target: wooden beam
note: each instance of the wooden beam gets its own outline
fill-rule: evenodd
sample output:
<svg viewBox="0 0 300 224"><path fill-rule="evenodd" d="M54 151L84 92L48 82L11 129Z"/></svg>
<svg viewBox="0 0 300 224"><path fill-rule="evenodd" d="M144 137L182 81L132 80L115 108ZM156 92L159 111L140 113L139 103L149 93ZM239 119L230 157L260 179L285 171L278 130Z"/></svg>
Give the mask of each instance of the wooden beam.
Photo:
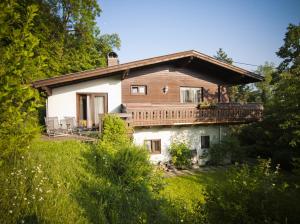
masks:
<svg viewBox="0 0 300 224"><path fill-rule="evenodd" d="M51 88L47 86L44 86L40 88L48 95L46 96L51 96L52 94L52 89Z"/></svg>
<svg viewBox="0 0 300 224"><path fill-rule="evenodd" d="M130 69L128 69L124 71L122 75L122 80L124 80L129 74Z"/></svg>

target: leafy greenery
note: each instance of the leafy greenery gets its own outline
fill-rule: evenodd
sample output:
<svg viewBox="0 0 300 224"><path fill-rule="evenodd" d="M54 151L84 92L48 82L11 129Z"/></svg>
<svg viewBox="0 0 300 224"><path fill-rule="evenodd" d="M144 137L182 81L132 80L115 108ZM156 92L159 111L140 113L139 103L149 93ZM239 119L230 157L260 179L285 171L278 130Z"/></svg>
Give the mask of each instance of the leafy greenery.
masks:
<svg viewBox="0 0 300 224"><path fill-rule="evenodd" d="M294 158L300 158L300 149L299 145L300 141L300 118L299 114L300 96L300 67L298 62L299 54L298 48L300 35L299 30L299 26L290 25L285 36L285 42L278 52L278 55L284 59L277 72L272 72L275 70L271 67L265 66L263 69L267 79L263 84L264 97L268 98L263 100L265 109L263 122L246 126L241 131L239 137L241 141L242 145L248 146L251 151L253 156L271 157L274 163L280 163L283 168L288 169L292 169L293 167L292 162Z"/></svg>
<svg viewBox="0 0 300 224"><path fill-rule="evenodd" d="M84 191L81 191L81 182L86 179L91 179L91 174L85 168L87 162L82 155L90 150L88 146L77 141L66 141L62 142L34 142L29 146L29 150L19 159L14 164L8 163L4 163L0 170L0 223L22 223L22 219L26 223L38 223L42 222L61 223L87 223L87 219L82 208L79 205L79 201L85 199Z"/></svg>
<svg viewBox="0 0 300 224"><path fill-rule="evenodd" d="M236 137L232 136L225 136L220 143L212 145L212 146L209 150L209 161L211 164L218 165L226 163L233 161L234 162L241 162L246 157L245 152L245 151L240 145L239 141Z"/></svg>
<svg viewBox="0 0 300 224"><path fill-rule="evenodd" d="M179 142L174 142L170 145L169 152L171 156L172 163L177 167L175 168L180 168L180 169L189 167L191 164L191 152L187 145L185 143Z"/></svg>
<svg viewBox="0 0 300 224"><path fill-rule="evenodd" d="M160 201L158 197L158 193L162 186L162 179L159 171L155 170L152 164L150 164L148 151L144 148L133 145L129 139L125 122L116 116L110 115L104 116L103 134L99 144L94 147L89 157L90 168L94 174L95 178L93 182L88 181L84 184L84 188L88 189L89 195L92 203L86 203L87 210L96 211L90 216L92 222L109 223L158 223L165 218L159 211Z"/></svg>
<svg viewBox="0 0 300 224"><path fill-rule="evenodd" d="M224 176L224 170L219 169L215 171L199 172L189 175L183 175L171 177L166 178L166 185L164 189L160 193L163 198L165 198L166 202L162 204L161 208L163 212L167 215L168 219L168 223L200 223L197 211L197 207L198 203L205 203L205 190L208 186L213 184L222 183Z"/></svg>
<svg viewBox="0 0 300 224"><path fill-rule="evenodd" d="M288 184L281 182L279 177L278 168L274 171L270 168L271 160L260 160L258 165L251 167L247 165L236 166L230 169L227 173L226 178L221 184L209 185L206 192L204 204L200 204L198 208L199 216L206 223L297 223L299 220L299 206L297 206L297 200L299 199L300 193L298 189L290 188ZM291 198L292 195L297 196L297 198Z"/></svg>
<svg viewBox="0 0 300 224"><path fill-rule="evenodd" d="M287 28L287 32L286 32L284 40L284 44L279 50L279 51L275 53L281 58L283 59L282 63L278 66L279 71L285 71L288 69L295 69L299 68L300 64L300 44L299 40L300 32L300 23L299 25L289 24Z"/></svg>
<svg viewBox="0 0 300 224"><path fill-rule="evenodd" d="M42 70L44 65L44 56L36 53L36 51L39 41L33 32L33 22L37 14L38 9L34 4L25 8L19 8L18 4L13 1L5 1L0 3L1 10L0 17L0 108L0 165L2 159L9 158L15 156L21 151L27 147L39 130L36 117L37 113L36 109L40 104L40 100L38 92L29 86L34 74L43 74Z"/></svg>
<svg viewBox="0 0 300 224"><path fill-rule="evenodd" d="M230 103L231 102L245 102L249 101L250 95L250 90L251 92L249 85L233 85L231 86L227 86L227 91ZM233 59L229 57L225 51L221 48L219 48L216 55L213 57L220 61L230 64L233 64Z"/></svg>

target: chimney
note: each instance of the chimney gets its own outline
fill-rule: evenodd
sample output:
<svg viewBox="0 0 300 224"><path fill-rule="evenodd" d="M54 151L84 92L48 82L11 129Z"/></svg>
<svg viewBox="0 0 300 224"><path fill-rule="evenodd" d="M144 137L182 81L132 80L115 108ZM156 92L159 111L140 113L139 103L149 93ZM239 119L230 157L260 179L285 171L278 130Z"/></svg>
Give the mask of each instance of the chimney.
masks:
<svg viewBox="0 0 300 224"><path fill-rule="evenodd" d="M114 52L110 52L109 54L108 52L107 59L107 65L108 67L117 65L119 64L118 55Z"/></svg>

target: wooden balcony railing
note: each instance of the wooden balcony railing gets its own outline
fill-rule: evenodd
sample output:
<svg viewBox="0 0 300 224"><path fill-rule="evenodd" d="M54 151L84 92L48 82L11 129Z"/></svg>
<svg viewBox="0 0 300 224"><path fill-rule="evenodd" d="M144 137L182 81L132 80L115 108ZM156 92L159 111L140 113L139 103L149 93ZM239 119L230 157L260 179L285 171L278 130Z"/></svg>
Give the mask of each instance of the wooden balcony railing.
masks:
<svg viewBox="0 0 300 224"><path fill-rule="evenodd" d="M132 126L150 126L173 125L195 124L226 123L246 123L251 122L258 121L262 119L262 115L263 107L259 104L249 103L251 104L239 104L223 103L213 107L201 108L196 108L195 106L175 105L151 105L147 104L131 105L123 105L123 112L127 113L131 115L131 122L130 120Z"/></svg>

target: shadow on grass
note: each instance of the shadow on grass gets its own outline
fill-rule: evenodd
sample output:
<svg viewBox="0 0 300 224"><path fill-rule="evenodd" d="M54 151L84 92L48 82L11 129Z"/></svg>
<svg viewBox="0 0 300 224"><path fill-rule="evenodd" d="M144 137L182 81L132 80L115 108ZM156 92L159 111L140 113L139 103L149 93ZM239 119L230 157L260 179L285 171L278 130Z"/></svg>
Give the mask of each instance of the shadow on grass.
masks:
<svg viewBox="0 0 300 224"><path fill-rule="evenodd" d="M192 175L184 175L176 177L176 178L190 181L201 185L206 186L220 183L225 180L226 176L226 170L222 169L218 170L216 170L203 172L199 171Z"/></svg>

